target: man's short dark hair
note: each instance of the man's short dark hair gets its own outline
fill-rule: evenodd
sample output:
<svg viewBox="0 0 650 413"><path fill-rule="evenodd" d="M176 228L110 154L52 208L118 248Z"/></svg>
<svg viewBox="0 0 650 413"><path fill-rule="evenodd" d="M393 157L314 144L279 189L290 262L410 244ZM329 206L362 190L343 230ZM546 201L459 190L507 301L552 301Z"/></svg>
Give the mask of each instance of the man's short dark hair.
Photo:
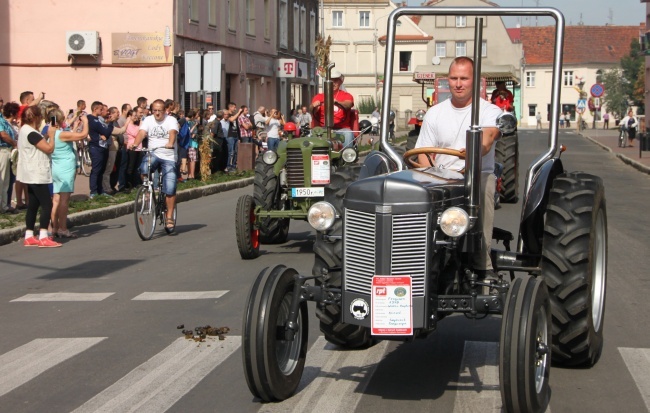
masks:
<svg viewBox="0 0 650 413"><path fill-rule="evenodd" d="M77 107L82 106L80 105L85 104L85 101L83 100L78 100L77 103Z"/></svg>
<svg viewBox="0 0 650 413"><path fill-rule="evenodd" d="M241 105L240 109L245 110L243 109L249 108L245 105Z"/></svg>
<svg viewBox="0 0 650 413"><path fill-rule="evenodd" d="M232 106L236 107L237 105L233 102L229 102L228 104L228 108L230 108Z"/></svg>
<svg viewBox="0 0 650 413"><path fill-rule="evenodd" d="M128 103L124 103L121 107L121 111L123 112L127 110L130 105Z"/></svg>
<svg viewBox="0 0 650 413"><path fill-rule="evenodd" d="M19 99L21 103L25 103L25 100L31 95L33 95L33 92L31 91L25 91L20 94L20 98Z"/></svg>
<svg viewBox="0 0 650 413"><path fill-rule="evenodd" d="M94 112L96 108L104 106L102 102L96 101L94 101L91 105L91 111Z"/></svg>
<svg viewBox="0 0 650 413"><path fill-rule="evenodd" d="M174 101L171 99L167 99L166 101L165 99L164 105L165 109L167 109L174 106Z"/></svg>
<svg viewBox="0 0 650 413"><path fill-rule="evenodd" d="M147 102L147 98L143 97L139 97L137 100L137 106L141 106L144 102L145 105Z"/></svg>

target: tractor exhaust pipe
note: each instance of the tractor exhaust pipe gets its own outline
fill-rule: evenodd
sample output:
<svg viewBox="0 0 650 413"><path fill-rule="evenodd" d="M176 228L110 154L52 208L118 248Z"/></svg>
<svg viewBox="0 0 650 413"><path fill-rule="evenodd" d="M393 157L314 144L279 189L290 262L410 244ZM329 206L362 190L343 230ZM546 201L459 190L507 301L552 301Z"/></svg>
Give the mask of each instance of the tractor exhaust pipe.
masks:
<svg viewBox="0 0 650 413"><path fill-rule="evenodd" d="M482 23L484 19L476 17L475 22L474 49L474 66L471 117L471 124L470 128L466 133L465 187L465 195L468 214L470 218L470 228L473 228L479 216L480 207L481 172L482 168L482 131L479 127L481 74ZM481 244L471 243L475 245Z"/></svg>
<svg viewBox="0 0 650 413"><path fill-rule="evenodd" d="M331 79L331 70L335 67L335 63L330 63L326 69L326 77L324 83L324 103L325 107L324 118L327 140L330 141L332 137L332 132L334 125L333 116L334 102L333 83Z"/></svg>

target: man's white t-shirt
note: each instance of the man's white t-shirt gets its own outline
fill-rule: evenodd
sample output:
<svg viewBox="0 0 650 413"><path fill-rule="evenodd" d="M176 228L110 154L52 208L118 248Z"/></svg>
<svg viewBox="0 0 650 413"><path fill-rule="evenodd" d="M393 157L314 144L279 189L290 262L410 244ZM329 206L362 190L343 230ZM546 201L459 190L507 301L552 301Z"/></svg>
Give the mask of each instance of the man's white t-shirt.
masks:
<svg viewBox="0 0 650 413"><path fill-rule="evenodd" d="M167 115L162 121L158 122L152 114L143 119L140 125L140 130L144 130L147 134L148 138L148 148L153 149L163 147L169 143L169 131L174 130L178 132L179 130L179 125L177 120L172 116ZM176 162L176 151L177 145L175 140L173 149L160 149L155 151L155 156L161 159Z"/></svg>
<svg viewBox="0 0 650 413"><path fill-rule="evenodd" d="M415 147L433 147L459 150L466 147L466 132L470 129L471 117L471 104L464 108L456 108L451 103L450 98L428 109L424 118L420 133ZM479 127L496 127L496 119L503 111L497 106L480 98ZM435 165L441 168L459 171L465 168L465 160L454 156L437 154L435 158ZM490 150L482 159L482 172L494 172L495 162L495 141Z"/></svg>

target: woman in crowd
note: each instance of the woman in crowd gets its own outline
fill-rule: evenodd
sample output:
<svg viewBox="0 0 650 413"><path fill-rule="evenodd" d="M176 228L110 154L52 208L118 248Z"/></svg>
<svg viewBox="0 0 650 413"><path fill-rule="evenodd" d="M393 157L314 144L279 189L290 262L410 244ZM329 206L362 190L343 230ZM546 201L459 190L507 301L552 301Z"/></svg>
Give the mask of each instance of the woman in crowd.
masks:
<svg viewBox="0 0 650 413"><path fill-rule="evenodd" d="M197 160L198 146L198 125L200 122L200 115L198 111L193 109L188 112L187 118L189 123L191 140L190 141L190 145L188 149L188 156L189 164L188 179L195 179L195 173Z"/></svg>
<svg viewBox="0 0 650 413"><path fill-rule="evenodd" d="M628 135L628 146L633 148L633 141L635 137L638 126L638 121L634 114L633 109L628 109L627 116L622 119L621 123L627 131Z"/></svg>
<svg viewBox="0 0 650 413"><path fill-rule="evenodd" d="M280 132L285 122L283 115L279 111L275 109L271 109L270 116L265 120L266 125L266 129L268 146L268 150L276 151L280 141Z"/></svg>
<svg viewBox="0 0 650 413"><path fill-rule="evenodd" d="M73 238L77 238L76 234L71 233L67 227L67 220L70 196L74 191L74 182L76 174L76 157L73 142L84 139L88 134L88 120L85 115L81 115L78 120L79 124L70 125L72 131L63 131L59 125L63 125L65 121L64 115L60 109L49 112L50 116L56 118L56 125L50 127L53 131L55 146L54 151L51 156L52 162L53 197L53 205L51 219L52 233L54 237ZM83 126L81 132L72 132L78 130L79 125ZM52 135L48 129L48 136Z"/></svg>
<svg viewBox="0 0 650 413"><path fill-rule="evenodd" d="M11 188L15 179L11 169L11 156L13 151L16 147L17 134L12 124L19 109L19 105L14 102L10 102L3 106L0 116L0 191L3 191L0 195L0 212L4 212L12 214L19 213L16 209L11 206L11 198L12 192Z"/></svg>
<svg viewBox="0 0 650 413"><path fill-rule="evenodd" d="M41 111L38 106L30 106L23 111L21 119L21 127L18 140L19 150L19 156L17 174L17 179L27 185L29 201L25 220L27 229L25 235L24 246L45 248L60 247L60 243L55 242L47 233L52 210L52 199L49 192L48 185L52 183L51 164L50 155L54 152L55 142L54 138L55 128L50 128L46 138L38 132L43 118ZM40 220L40 232L38 238L34 236L34 231L37 214L39 208L41 209Z"/></svg>
<svg viewBox="0 0 650 413"><path fill-rule="evenodd" d="M130 189L134 188L141 183L141 177L137 170L143 158L142 152L142 143L138 147L133 150L129 150L127 154L128 159L126 175L126 188ZM125 142L127 148L131 148L139 131L139 126L144 113L143 108L137 107L127 113L127 117L131 117L131 121L127 126L125 136Z"/></svg>

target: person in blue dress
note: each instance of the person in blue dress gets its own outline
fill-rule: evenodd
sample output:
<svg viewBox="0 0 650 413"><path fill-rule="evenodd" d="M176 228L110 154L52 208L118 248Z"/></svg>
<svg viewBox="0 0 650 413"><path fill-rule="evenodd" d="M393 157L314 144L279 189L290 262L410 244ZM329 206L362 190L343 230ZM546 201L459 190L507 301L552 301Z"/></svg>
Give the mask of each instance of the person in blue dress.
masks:
<svg viewBox="0 0 650 413"><path fill-rule="evenodd" d="M56 109L49 114L56 117L56 125L49 128L54 128L55 148L51 156L52 164L53 194L53 206L51 216L52 233L54 237L71 238L78 238L75 234L70 232L67 226L67 220L70 196L74 191L74 183L76 175L76 160L73 142L81 140L88 136L88 118L84 115L80 116L75 125L69 125L69 130L62 130L61 126L66 121L62 110ZM79 130L82 125L81 132L73 132Z"/></svg>

